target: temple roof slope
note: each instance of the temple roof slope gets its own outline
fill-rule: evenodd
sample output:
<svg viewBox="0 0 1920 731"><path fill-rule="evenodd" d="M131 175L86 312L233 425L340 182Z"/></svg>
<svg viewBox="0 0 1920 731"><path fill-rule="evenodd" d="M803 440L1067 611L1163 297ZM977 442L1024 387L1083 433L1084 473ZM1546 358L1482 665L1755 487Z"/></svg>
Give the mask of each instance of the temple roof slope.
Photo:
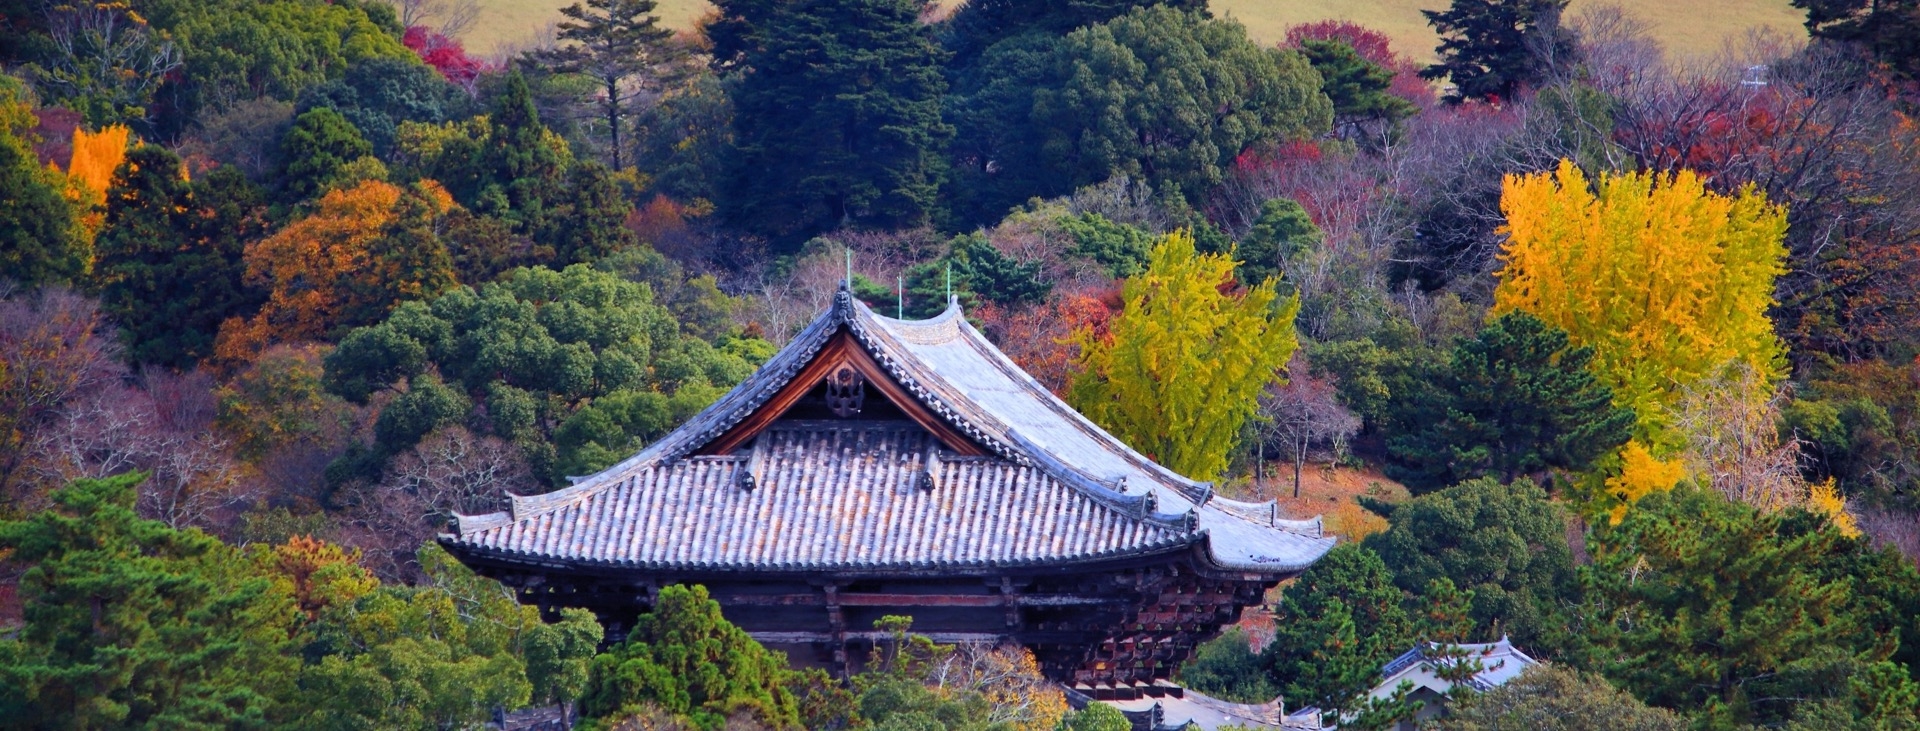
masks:
<svg viewBox="0 0 1920 731"><path fill-rule="evenodd" d="M514 496L509 512L458 518L456 533L441 539L451 547L508 559L686 571L958 568L1077 563L1172 551L1203 544L1210 560L1223 569L1279 574L1303 570L1334 544L1314 521L1281 520L1273 503L1253 504L1216 497L1210 484L1185 479L1137 453L1060 401L1012 362L966 321L956 303L929 321L904 321L879 316L842 290L831 307L748 379L675 431L613 467L545 496ZM914 420L847 421L783 418L778 394L802 387L828 356L861 358ZM853 356L833 355L848 338L859 347Z"/></svg>

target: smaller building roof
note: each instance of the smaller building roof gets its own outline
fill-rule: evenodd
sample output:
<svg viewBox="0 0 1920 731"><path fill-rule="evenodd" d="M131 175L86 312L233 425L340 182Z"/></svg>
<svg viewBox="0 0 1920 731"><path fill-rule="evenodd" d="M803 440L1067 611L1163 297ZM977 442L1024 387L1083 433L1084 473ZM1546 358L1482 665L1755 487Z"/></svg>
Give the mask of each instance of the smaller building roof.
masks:
<svg viewBox="0 0 1920 731"><path fill-rule="evenodd" d="M1411 684L1415 693L1424 690L1443 696L1454 688L1455 682L1442 675L1459 677L1458 673L1448 671L1457 667L1461 673L1473 670L1463 681L1474 690L1484 692L1504 684L1528 668L1540 663L1512 644L1509 638L1503 637L1499 642L1471 644L1425 643L1388 662L1382 669L1383 680L1369 693L1371 697L1384 700L1390 698L1404 681ZM1465 668L1466 664L1477 664L1478 668Z"/></svg>

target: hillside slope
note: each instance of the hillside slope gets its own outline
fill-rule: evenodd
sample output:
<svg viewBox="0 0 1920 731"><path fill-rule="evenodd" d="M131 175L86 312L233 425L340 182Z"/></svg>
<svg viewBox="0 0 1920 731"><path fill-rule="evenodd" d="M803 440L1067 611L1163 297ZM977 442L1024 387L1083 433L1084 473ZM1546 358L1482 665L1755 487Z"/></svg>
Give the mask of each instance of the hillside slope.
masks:
<svg viewBox="0 0 1920 731"><path fill-rule="evenodd" d="M1230 15L1246 24L1257 39L1278 40L1290 25L1324 19L1348 19L1388 33L1402 53L1421 58L1429 58L1437 41L1418 10L1445 6L1445 0L1212 0L1216 14ZM1800 35L1803 14L1791 7L1788 0L1611 0L1652 24L1656 36L1673 52L1686 57L1713 53L1729 40L1740 38L1751 28L1764 27ZM469 48L485 55L524 44L559 17L556 11L574 0L479 0L487 10L468 35ZM712 7L704 0L660 0L661 18L674 27L686 27ZM1576 0L1573 6L1600 4L1599 0Z"/></svg>

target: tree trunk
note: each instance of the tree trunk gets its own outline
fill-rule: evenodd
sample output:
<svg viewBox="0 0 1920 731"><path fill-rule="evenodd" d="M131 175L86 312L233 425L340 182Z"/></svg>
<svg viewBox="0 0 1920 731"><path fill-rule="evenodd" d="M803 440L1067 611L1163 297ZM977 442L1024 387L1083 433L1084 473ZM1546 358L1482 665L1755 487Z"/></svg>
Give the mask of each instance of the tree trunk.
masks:
<svg viewBox="0 0 1920 731"><path fill-rule="evenodd" d="M1300 497L1301 477L1304 461L1305 451L1307 447L1307 440L1303 435L1298 443L1295 462L1294 464L1293 495L1296 499Z"/></svg>
<svg viewBox="0 0 1920 731"><path fill-rule="evenodd" d="M1256 460L1254 466L1254 479L1256 485L1260 485L1264 477L1264 449L1265 443L1263 438L1256 438Z"/></svg>
<svg viewBox="0 0 1920 731"><path fill-rule="evenodd" d="M617 175L622 169L621 161L621 133L619 101L619 77L610 75L607 79L608 105L608 119L610 127L612 163L613 170Z"/></svg>

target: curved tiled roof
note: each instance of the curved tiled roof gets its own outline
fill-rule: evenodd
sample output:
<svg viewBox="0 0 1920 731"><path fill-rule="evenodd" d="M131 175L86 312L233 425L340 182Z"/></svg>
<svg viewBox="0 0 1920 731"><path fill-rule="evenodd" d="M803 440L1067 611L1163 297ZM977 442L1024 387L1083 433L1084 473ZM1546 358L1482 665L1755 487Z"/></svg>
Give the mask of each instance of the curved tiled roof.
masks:
<svg viewBox="0 0 1920 731"><path fill-rule="evenodd" d="M1194 536L1125 516L1052 479L1039 469L992 458L927 457L935 438L910 422L849 422L844 426L777 424L761 434L753 455L695 457L643 468L608 488L539 515L462 534L461 544L506 556L562 558L584 563L656 569L703 570L755 569L776 571L860 568L963 568L1090 560L1169 549L1192 543ZM743 470L756 473L751 489L742 485Z"/></svg>
<svg viewBox="0 0 1920 731"><path fill-rule="evenodd" d="M459 518L457 534L442 537L448 544L505 556L655 568L791 570L849 567L987 566L1096 560L1204 542L1211 561L1227 569L1283 574L1304 569L1332 546L1317 522L1281 520L1272 503L1250 504L1216 498L1210 484L1188 480L1140 455L1054 397L967 323L956 304L930 321L903 321L879 316L842 291L834 304L757 372L677 430L624 462L552 494L513 498L511 512ZM758 437L754 456L689 457L752 414L812 361L836 332L850 332L890 377L937 418L987 449L993 457L956 459L908 445L932 442L932 436L910 423L837 422L775 425ZM738 471L753 474L749 490Z"/></svg>

